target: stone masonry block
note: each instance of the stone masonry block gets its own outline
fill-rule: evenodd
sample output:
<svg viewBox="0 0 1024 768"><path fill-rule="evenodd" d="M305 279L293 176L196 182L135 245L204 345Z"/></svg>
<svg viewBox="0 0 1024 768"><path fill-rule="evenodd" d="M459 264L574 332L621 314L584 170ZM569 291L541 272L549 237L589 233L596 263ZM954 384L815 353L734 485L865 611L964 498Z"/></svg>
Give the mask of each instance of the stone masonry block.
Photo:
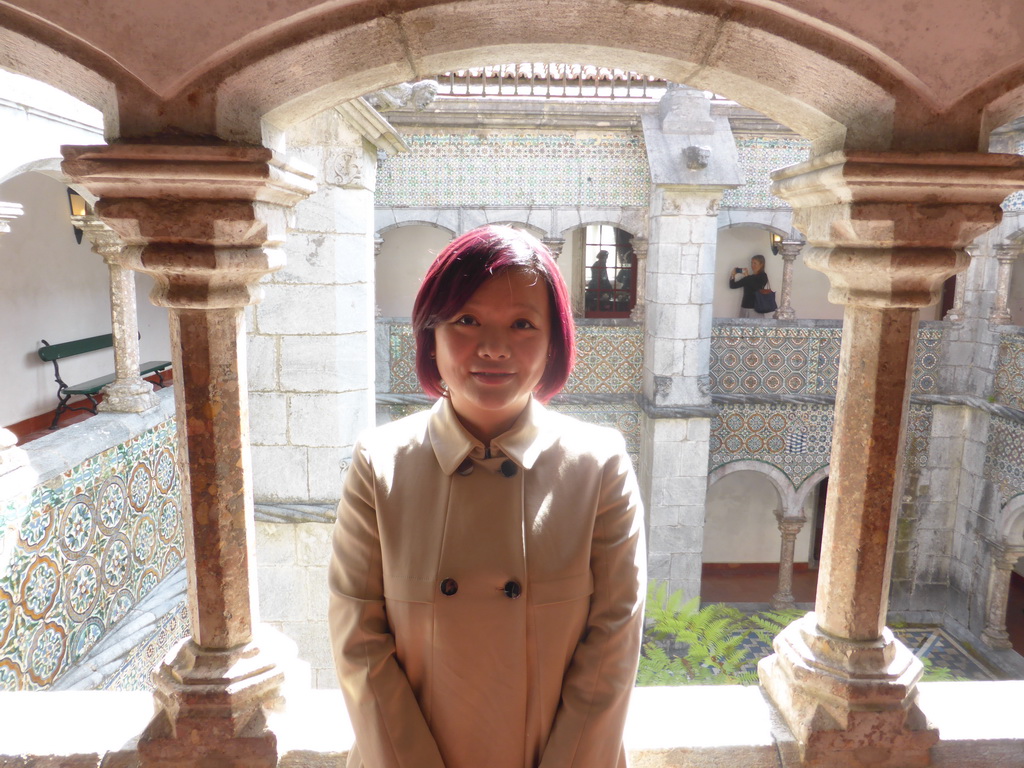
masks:
<svg viewBox="0 0 1024 768"><path fill-rule="evenodd" d="M653 553L649 552L648 557L648 577L652 580L666 580L670 577L671 567L671 555L667 554Z"/></svg>
<svg viewBox="0 0 1024 768"><path fill-rule="evenodd" d="M315 669L333 669L334 665L332 656L327 622L325 617L321 622L306 622L296 625L285 625L285 633L298 644L300 657L307 661Z"/></svg>
<svg viewBox="0 0 1024 768"><path fill-rule="evenodd" d="M277 337L250 333L247 337L247 367L250 392L276 390L278 385L278 370Z"/></svg>
<svg viewBox="0 0 1024 768"><path fill-rule="evenodd" d="M304 590L306 594L309 613L307 618L311 621L324 621L327 615L329 600L329 590L327 584L327 573L328 567L326 560L320 567L306 567L305 572L306 585Z"/></svg>
<svg viewBox="0 0 1024 768"><path fill-rule="evenodd" d="M257 306L256 314L261 332L268 334L288 335L325 334L342 334L358 332L371 333L373 317L369 309L371 299L368 286L364 284L327 286L279 284L266 285L266 297L263 304Z"/></svg>
<svg viewBox="0 0 1024 768"><path fill-rule="evenodd" d="M707 373L710 368L710 337L706 337L690 340L687 344L682 374L689 378L697 378Z"/></svg>
<svg viewBox="0 0 1024 768"><path fill-rule="evenodd" d="M295 394L288 397L289 442L294 445L304 445L317 447L351 445L360 431L364 428L369 417L368 410L369 400L366 392Z"/></svg>
<svg viewBox="0 0 1024 768"><path fill-rule="evenodd" d="M662 443L671 445L686 438L688 429L687 423L687 419L656 419L651 421L648 425L653 438L654 445L659 447Z"/></svg>
<svg viewBox="0 0 1024 768"><path fill-rule="evenodd" d="M695 503L697 499L686 499L687 503L679 506L678 511L679 524L702 530L704 525L706 511L704 503Z"/></svg>
<svg viewBox="0 0 1024 768"><path fill-rule="evenodd" d="M701 274L693 276L692 281L691 293L689 297L689 301L695 304L710 303L713 301L715 290L715 278L714 274Z"/></svg>
<svg viewBox="0 0 1024 768"><path fill-rule="evenodd" d="M309 501L327 503L335 507L340 499L342 484L343 472L351 456L351 446L309 449L308 455Z"/></svg>
<svg viewBox="0 0 1024 768"><path fill-rule="evenodd" d="M702 244L700 247L698 262L697 273L703 275L714 275L717 258L717 248L714 242Z"/></svg>
<svg viewBox="0 0 1024 768"><path fill-rule="evenodd" d="M297 563L304 566L325 567L330 558L331 550L331 539L334 525L330 523L301 523L296 526L296 541Z"/></svg>
<svg viewBox="0 0 1024 768"><path fill-rule="evenodd" d="M366 390L370 385L373 335L367 333L355 333L342 336L305 336L283 337L280 342L281 373L280 389L287 392L340 392Z"/></svg>
<svg viewBox="0 0 1024 768"><path fill-rule="evenodd" d="M650 551L662 554L672 554L695 553L699 555L702 550L703 540L703 532L702 527L677 525L671 526L650 527Z"/></svg>
<svg viewBox="0 0 1024 768"><path fill-rule="evenodd" d="M652 502L648 508L648 516L650 525L652 529L657 528L674 526L678 524L677 507L670 501L662 503Z"/></svg>
<svg viewBox="0 0 1024 768"><path fill-rule="evenodd" d="M295 233L290 235L286 244L288 263L286 267L274 274L274 283L332 284L373 283L372 241L369 236L347 235L336 235L320 233Z"/></svg>
<svg viewBox="0 0 1024 768"><path fill-rule="evenodd" d="M309 615L305 573L306 569L296 566L281 565L258 568L258 583L260 599L260 617L269 621L292 622L306 621Z"/></svg>
<svg viewBox="0 0 1024 768"><path fill-rule="evenodd" d="M684 216L664 215L651 218L651 242L666 243L686 243L690 242L693 223L690 218Z"/></svg>
<svg viewBox="0 0 1024 768"><path fill-rule="evenodd" d="M351 190L334 187L324 186L314 195L295 206L294 230L309 233L354 234L372 237L374 222L373 194L367 190Z"/></svg>
<svg viewBox="0 0 1024 768"><path fill-rule="evenodd" d="M690 441L699 442L708 442L710 439L710 432L711 420L708 418L692 418L687 420L687 437Z"/></svg>
<svg viewBox="0 0 1024 768"><path fill-rule="evenodd" d="M661 242L656 243L652 238L648 256L648 273L659 276L666 275L675 275L680 273L682 265L681 250L681 245Z"/></svg>
<svg viewBox="0 0 1024 768"><path fill-rule="evenodd" d="M651 505L677 505L684 500L690 502L705 499L707 484L706 477L695 476L693 477L681 477L661 478L652 488ZM675 515L674 523L678 522L678 511Z"/></svg>
<svg viewBox="0 0 1024 768"><path fill-rule="evenodd" d="M672 555L671 562L671 579L690 581L700 583L702 572L702 559L700 553L695 554L678 554Z"/></svg>
<svg viewBox="0 0 1024 768"><path fill-rule="evenodd" d="M251 446L253 472L252 473L255 499L262 502L296 502L308 500L308 487L306 467L307 459L307 448L298 446Z"/></svg>
<svg viewBox="0 0 1024 768"><path fill-rule="evenodd" d="M284 394L254 392L249 395L249 410L250 440L252 445L287 445L287 417L286 398Z"/></svg>
<svg viewBox="0 0 1024 768"><path fill-rule="evenodd" d="M256 560L258 567L293 564L296 559L296 531L294 525L260 522L256 522L255 526L256 546Z"/></svg>

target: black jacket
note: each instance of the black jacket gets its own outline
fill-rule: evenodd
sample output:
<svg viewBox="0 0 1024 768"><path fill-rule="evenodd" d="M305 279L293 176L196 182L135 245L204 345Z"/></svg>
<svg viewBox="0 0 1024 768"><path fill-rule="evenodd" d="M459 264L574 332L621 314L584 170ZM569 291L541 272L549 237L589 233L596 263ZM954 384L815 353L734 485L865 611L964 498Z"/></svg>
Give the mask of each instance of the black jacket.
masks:
<svg viewBox="0 0 1024 768"><path fill-rule="evenodd" d="M730 273L730 278L729 285L731 289L743 288L743 294L740 308L753 309L755 305L754 295L756 291L764 288L768 282L768 276L764 270L759 273L753 273L739 279L735 279L736 272Z"/></svg>

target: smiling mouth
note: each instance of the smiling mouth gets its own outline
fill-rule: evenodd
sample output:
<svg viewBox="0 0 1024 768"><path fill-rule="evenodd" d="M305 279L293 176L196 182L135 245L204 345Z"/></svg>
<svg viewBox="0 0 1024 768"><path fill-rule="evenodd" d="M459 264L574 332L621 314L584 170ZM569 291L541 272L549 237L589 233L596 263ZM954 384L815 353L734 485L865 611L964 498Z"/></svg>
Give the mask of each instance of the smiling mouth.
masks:
<svg viewBox="0 0 1024 768"><path fill-rule="evenodd" d="M509 380L515 375L511 372L501 372L475 371L470 374L478 381L484 383L500 384Z"/></svg>

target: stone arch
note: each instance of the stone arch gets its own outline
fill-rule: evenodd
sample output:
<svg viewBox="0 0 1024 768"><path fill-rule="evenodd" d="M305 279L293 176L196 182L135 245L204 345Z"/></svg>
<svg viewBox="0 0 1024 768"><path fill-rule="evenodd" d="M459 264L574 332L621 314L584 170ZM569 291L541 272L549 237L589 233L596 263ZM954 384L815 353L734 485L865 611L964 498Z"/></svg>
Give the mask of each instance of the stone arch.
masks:
<svg viewBox="0 0 1024 768"><path fill-rule="evenodd" d="M518 229L524 230L538 239L541 240L548 238L549 234L547 230L539 226L520 220L505 218L487 222L489 224L512 227Z"/></svg>
<svg viewBox="0 0 1024 768"><path fill-rule="evenodd" d="M457 229L452 227L448 221L441 221L442 217L438 215L438 220L430 221L418 217L420 212L410 212L406 213L400 210L392 210L390 214L391 223L376 226L376 232L377 236L383 236L392 231L406 227L415 226L428 226L446 231L453 239L458 233Z"/></svg>
<svg viewBox="0 0 1024 768"><path fill-rule="evenodd" d="M999 532L1010 546L1024 546L1024 494L1020 494L1010 499L1001 509L1000 514Z"/></svg>
<svg viewBox="0 0 1024 768"><path fill-rule="evenodd" d="M826 464L818 469L810 475L797 487L796 492L795 502L798 506L797 508L802 509L809 496L818 486L822 480L830 477L830 465Z"/></svg>
<svg viewBox="0 0 1024 768"><path fill-rule="evenodd" d="M600 213L584 210L579 212L578 220L574 221L571 225L560 230L559 237L566 239L576 230L590 226L602 225L615 227L629 233L636 238L647 238L647 210L638 211L633 209L623 208L617 211L618 216L610 216L608 210Z"/></svg>
<svg viewBox="0 0 1024 768"><path fill-rule="evenodd" d="M764 230L770 233L777 234L784 238L796 237L798 234L792 225L792 210L723 210L719 215L719 232L728 229L743 227L749 227Z"/></svg>
<svg viewBox="0 0 1024 768"><path fill-rule="evenodd" d="M800 509L795 503L797 497L795 488L787 475L775 466L760 461L748 460L740 460L725 464L711 471L708 475L708 485L709 489L719 480L726 476L739 471L751 471L764 475L771 483L778 494L780 506L786 516L793 516L792 511Z"/></svg>

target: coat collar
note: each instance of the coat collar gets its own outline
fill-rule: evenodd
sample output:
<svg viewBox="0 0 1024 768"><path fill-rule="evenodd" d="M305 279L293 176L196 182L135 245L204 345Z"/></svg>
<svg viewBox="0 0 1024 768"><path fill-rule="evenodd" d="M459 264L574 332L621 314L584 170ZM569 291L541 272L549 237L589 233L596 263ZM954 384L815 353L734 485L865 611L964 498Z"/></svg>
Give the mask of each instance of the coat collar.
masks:
<svg viewBox="0 0 1024 768"><path fill-rule="evenodd" d="M545 407L531 397L523 412L510 429L491 441L492 453L497 449L525 470L531 469L544 449L551 443L553 436L549 423L550 415ZM451 475L474 450L482 459L484 446L462 426L448 398L441 397L431 410L428 426L429 437L439 465L445 474Z"/></svg>

